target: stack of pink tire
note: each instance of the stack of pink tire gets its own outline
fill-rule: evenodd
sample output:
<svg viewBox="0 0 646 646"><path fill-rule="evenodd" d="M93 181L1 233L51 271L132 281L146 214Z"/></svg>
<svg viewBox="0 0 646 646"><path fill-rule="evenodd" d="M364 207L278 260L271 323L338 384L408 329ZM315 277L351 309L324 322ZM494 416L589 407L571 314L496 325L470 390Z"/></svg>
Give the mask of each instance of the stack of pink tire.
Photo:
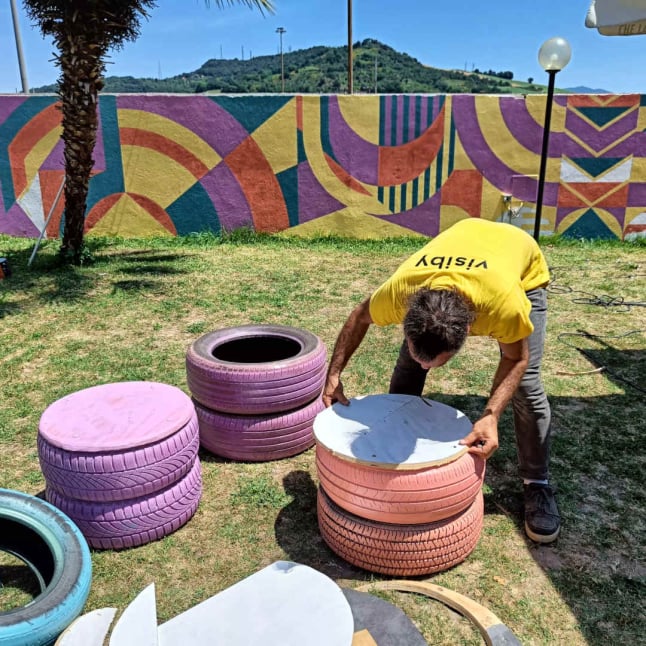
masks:
<svg viewBox="0 0 646 646"><path fill-rule="evenodd" d="M199 421L200 442L203 448L216 455L233 460L255 462L277 460L301 453L314 444L313 421L323 407L321 396L326 370L326 349L320 338L306 330L280 325L246 325L217 330L201 336L189 346L186 356L187 383L193 398Z"/></svg>
<svg viewBox="0 0 646 646"><path fill-rule="evenodd" d="M485 471L485 460L463 451L445 463L418 467L401 464L386 465L363 463L328 448L317 434L316 461L319 484L317 509L320 534L331 549L347 561L365 570L393 576L410 576L425 575L445 570L465 560L476 546L482 530L484 506L482 487ZM351 404L349 409L335 405L339 412L339 419L346 418L356 425ZM392 429L393 439L398 429ZM433 402L436 408L443 405Z"/></svg>
<svg viewBox="0 0 646 646"><path fill-rule="evenodd" d="M198 456L199 437L197 416L191 399L177 387L155 382L123 382L96 386L67 395L50 405L41 416L38 435L38 451L41 468L46 482L46 499L70 517L77 525L91 547L99 549L120 549L134 547L159 539L183 526L196 513L202 493L201 467Z"/></svg>

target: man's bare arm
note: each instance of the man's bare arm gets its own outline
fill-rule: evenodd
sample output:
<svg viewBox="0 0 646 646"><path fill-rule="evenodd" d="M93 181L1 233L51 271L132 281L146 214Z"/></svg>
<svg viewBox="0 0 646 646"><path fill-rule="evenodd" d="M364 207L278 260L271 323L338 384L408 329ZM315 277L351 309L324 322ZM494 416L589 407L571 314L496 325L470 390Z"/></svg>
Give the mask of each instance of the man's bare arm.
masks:
<svg viewBox="0 0 646 646"><path fill-rule="evenodd" d="M469 446L469 452L480 455L486 459L490 457L498 447L498 421L520 383L528 364L529 356L527 339L523 339L511 344L500 343L501 357L494 378L489 398L483 414L480 419L476 421L470 434L459 443Z"/></svg>
<svg viewBox="0 0 646 646"><path fill-rule="evenodd" d="M368 298L354 308L341 330L336 341L328 369L326 382L323 392L323 402L326 407L337 401L345 405L349 403L343 391L343 387L340 377L343 370L354 353L360 345L369 327L372 323L369 308L370 299Z"/></svg>

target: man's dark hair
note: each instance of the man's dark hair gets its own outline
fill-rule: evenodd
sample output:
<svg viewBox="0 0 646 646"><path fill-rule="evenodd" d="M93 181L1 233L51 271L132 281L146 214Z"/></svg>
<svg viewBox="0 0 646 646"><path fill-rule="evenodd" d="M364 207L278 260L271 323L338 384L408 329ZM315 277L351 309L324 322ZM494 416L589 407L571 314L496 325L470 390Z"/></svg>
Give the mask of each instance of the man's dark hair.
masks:
<svg viewBox="0 0 646 646"><path fill-rule="evenodd" d="M457 291L452 289L436 290L421 288L410 297L407 311L403 324L404 332L417 358L423 361L432 361L440 354L446 352L456 353L462 346L467 338L469 325L473 322L475 315L471 302Z"/></svg>

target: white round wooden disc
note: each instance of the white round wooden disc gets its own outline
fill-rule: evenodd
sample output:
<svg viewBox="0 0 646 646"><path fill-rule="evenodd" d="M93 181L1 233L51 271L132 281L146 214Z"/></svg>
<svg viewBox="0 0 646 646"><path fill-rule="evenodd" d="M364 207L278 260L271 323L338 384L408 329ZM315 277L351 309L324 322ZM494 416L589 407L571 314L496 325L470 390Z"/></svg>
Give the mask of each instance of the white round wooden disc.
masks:
<svg viewBox="0 0 646 646"><path fill-rule="evenodd" d="M361 463L393 469L415 469L452 462L466 452L467 447L457 442L471 432L472 425L469 419L460 411L442 403L420 397L409 395L380 394L353 398L348 406L337 403L318 414L315 419L313 429L316 441L337 456Z"/></svg>

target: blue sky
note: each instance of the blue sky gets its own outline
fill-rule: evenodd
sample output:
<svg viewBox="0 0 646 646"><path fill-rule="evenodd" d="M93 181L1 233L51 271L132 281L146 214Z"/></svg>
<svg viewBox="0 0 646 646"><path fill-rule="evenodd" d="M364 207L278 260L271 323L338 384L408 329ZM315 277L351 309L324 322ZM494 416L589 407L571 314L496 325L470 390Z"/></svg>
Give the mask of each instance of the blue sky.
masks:
<svg viewBox="0 0 646 646"><path fill-rule="evenodd" d="M562 36L571 43L572 61L557 77L556 87L586 86L621 93L646 93L646 36L606 37L583 25L590 0L448 0L353 0L353 41L374 38L427 64L439 68L511 70L515 79L546 83L547 76L538 63L537 54L542 42L554 36ZM242 5L218 9L212 2L208 8L203 0L159 0L148 21L143 21L140 39L111 54L106 74L161 78L194 70L210 58L243 58L277 53L280 46L276 27L284 27L283 46L285 52L317 45L339 46L347 44L347 0L275 0L275 14L263 15ZM17 1L28 83L31 88L55 82L59 73L51 61L53 46L26 19L21 0ZM5 0L0 5L0 93L20 92L21 84L10 6Z"/></svg>

